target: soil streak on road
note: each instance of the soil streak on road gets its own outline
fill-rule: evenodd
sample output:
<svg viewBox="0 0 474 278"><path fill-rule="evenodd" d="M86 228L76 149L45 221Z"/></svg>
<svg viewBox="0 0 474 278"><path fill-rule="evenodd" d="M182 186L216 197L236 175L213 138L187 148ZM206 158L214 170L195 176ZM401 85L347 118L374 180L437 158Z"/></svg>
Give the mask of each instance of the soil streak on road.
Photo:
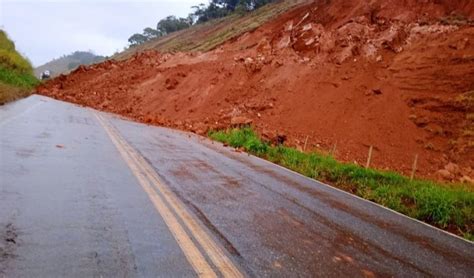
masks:
<svg viewBox="0 0 474 278"><path fill-rule="evenodd" d="M197 276L318 277L429 276L472 277L474 273L474 244L346 193L257 158L185 132L130 122L108 114L39 96L33 96L0 108L0 274L7 277L70 276L78 277L91 276L165 276L193 277Z"/></svg>

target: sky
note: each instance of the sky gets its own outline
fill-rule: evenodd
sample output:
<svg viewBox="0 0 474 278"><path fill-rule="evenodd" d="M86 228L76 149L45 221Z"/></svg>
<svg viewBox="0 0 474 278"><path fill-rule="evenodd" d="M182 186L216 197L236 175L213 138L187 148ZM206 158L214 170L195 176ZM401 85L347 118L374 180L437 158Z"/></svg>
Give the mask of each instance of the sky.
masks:
<svg viewBox="0 0 474 278"><path fill-rule="evenodd" d="M169 15L173 15L185 17L191 12L191 6L208 2L208 0L71 0L0 0L0 28L6 31L11 39L15 42L18 51L29 59L35 67L39 66L53 59L78 50L86 51L91 49L96 55L111 56L114 52L123 50L128 44L128 39L132 34L141 32L146 26L156 28L157 21Z"/></svg>

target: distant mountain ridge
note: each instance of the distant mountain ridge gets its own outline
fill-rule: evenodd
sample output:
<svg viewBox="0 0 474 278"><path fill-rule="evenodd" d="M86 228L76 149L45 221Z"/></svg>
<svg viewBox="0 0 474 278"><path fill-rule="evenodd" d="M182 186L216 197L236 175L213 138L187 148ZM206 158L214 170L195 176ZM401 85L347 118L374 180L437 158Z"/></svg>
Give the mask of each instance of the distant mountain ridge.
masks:
<svg viewBox="0 0 474 278"><path fill-rule="evenodd" d="M81 65L88 65L100 62L106 59L104 56L96 55L90 51L76 51L71 54L60 57L38 67L34 71L35 75L39 77L43 71L49 70L52 76L56 76L67 73L75 69Z"/></svg>

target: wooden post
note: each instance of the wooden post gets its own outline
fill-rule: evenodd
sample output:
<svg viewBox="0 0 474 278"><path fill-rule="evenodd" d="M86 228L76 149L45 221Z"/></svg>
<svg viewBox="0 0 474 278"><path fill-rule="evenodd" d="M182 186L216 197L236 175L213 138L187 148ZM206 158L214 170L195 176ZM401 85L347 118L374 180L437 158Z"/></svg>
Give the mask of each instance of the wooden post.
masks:
<svg viewBox="0 0 474 278"><path fill-rule="evenodd" d="M333 147L330 154L332 155L330 156L334 156L336 151L337 145L337 144L336 142L333 146Z"/></svg>
<svg viewBox="0 0 474 278"><path fill-rule="evenodd" d="M304 143L303 152L307 151L306 150L307 144L309 137L310 136L306 136L305 142Z"/></svg>
<svg viewBox="0 0 474 278"><path fill-rule="evenodd" d="M410 180L413 180L417 169L417 166L418 154L416 154L415 157L412 169L412 174L411 172Z"/></svg>
<svg viewBox="0 0 474 278"><path fill-rule="evenodd" d="M373 146L370 146L368 156L367 162L365 168L369 168L370 166L372 156Z"/></svg>

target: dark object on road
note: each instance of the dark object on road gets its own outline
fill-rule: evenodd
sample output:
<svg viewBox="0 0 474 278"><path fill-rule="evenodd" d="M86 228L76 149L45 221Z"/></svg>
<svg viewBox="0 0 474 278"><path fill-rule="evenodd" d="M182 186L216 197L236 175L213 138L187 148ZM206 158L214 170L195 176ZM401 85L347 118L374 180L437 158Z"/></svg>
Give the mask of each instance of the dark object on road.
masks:
<svg viewBox="0 0 474 278"><path fill-rule="evenodd" d="M41 76L41 80L45 80L50 78L51 76L51 74L49 70L45 70L47 71L42 72Z"/></svg>

